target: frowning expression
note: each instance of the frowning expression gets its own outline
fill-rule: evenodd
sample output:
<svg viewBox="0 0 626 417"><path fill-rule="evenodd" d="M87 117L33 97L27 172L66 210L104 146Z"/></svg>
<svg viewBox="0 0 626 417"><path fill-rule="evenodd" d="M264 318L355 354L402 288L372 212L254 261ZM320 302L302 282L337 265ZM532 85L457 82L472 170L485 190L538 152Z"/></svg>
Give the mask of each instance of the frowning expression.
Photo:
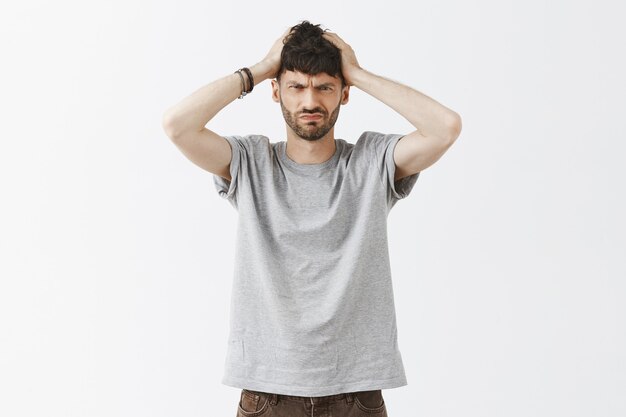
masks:
<svg viewBox="0 0 626 417"><path fill-rule="evenodd" d="M349 87L342 88L341 80L325 73L310 75L295 71L285 71L280 78L280 83L272 79L272 97L276 102L280 102L283 115L288 127L298 136L304 139L313 141L323 138L334 126L338 117L340 105L348 103Z"/></svg>

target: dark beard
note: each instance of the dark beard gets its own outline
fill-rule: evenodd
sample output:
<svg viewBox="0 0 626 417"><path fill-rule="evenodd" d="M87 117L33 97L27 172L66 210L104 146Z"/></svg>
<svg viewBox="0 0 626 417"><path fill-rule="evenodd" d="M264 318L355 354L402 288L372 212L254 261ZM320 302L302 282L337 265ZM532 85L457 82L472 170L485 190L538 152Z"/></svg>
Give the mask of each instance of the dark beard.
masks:
<svg viewBox="0 0 626 417"><path fill-rule="evenodd" d="M300 138L311 141L319 140L325 136L334 126L338 118L341 103L340 102L333 111L328 119L326 119L327 114L322 108L317 108L310 111L302 112L298 113L296 117L285 108L281 98L280 102L283 115L287 124ZM304 127L298 124L298 117L308 113L319 113L323 116L322 121L326 120L326 122L319 125L313 130ZM307 122L307 125L311 125L319 123L319 121Z"/></svg>

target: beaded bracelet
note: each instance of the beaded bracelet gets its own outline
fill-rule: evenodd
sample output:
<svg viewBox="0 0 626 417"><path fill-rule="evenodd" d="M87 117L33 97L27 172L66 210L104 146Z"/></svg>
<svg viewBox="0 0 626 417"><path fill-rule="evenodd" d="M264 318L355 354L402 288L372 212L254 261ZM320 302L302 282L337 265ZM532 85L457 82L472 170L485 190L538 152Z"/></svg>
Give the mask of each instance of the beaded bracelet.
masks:
<svg viewBox="0 0 626 417"><path fill-rule="evenodd" d="M239 75L241 83L241 93L238 99L243 99L243 98L247 93L245 86L245 82L241 70L234 71Z"/></svg>
<svg viewBox="0 0 626 417"><path fill-rule="evenodd" d="M254 80L251 71L246 67L244 67L234 72L239 74L241 80L242 88L242 92L240 96L237 98L241 99L246 95L252 91L254 87ZM246 76L248 80L248 88L246 88L246 87L242 71L246 73Z"/></svg>
<svg viewBox="0 0 626 417"><path fill-rule="evenodd" d="M244 70L248 76L249 84L249 88L247 92L248 93L252 92L252 91L254 87L254 81L253 76L249 68L245 67L241 69Z"/></svg>

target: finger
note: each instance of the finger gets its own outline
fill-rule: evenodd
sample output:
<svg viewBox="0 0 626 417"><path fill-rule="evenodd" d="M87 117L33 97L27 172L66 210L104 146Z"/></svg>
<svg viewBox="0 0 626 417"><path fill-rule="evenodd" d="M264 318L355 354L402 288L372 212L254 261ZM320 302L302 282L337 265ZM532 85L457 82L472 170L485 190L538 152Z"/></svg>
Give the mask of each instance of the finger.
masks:
<svg viewBox="0 0 626 417"><path fill-rule="evenodd" d="M345 43L338 35L334 33L329 33L327 32L322 35L327 35L326 39L330 41L334 44L338 46L341 45L345 44Z"/></svg>
<svg viewBox="0 0 626 417"><path fill-rule="evenodd" d="M329 41L336 46L338 46L339 42L339 41L338 37L334 34L333 34L326 32L321 36L323 36Z"/></svg>

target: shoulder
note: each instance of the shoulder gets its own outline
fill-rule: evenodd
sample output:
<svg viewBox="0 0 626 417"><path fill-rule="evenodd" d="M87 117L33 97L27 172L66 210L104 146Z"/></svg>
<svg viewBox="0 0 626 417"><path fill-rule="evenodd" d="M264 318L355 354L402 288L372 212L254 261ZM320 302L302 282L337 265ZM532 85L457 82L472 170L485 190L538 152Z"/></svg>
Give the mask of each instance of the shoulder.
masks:
<svg viewBox="0 0 626 417"><path fill-rule="evenodd" d="M400 134L388 133L384 133L372 131L364 131L361 135L357 141L355 147L367 152L378 153L384 152L389 144L398 139L404 136Z"/></svg>
<svg viewBox="0 0 626 417"><path fill-rule="evenodd" d="M269 138L263 135L257 134L247 134L245 135L232 135L227 137L240 143L245 146L252 146L265 145L269 143Z"/></svg>
<svg viewBox="0 0 626 417"><path fill-rule="evenodd" d="M247 153L253 152L257 152L261 149L266 149L271 146L271 144L268 137L258 134L248 134L246 135L232 135L224 136L225 139L230 143L232 147L236 146L240 151Z"/></svg>
<svg viewBox="0 0 626 417"><path fill-rule="evenodd" d="M384 135L383 133L372 131L364 131L360 136L357 141L357 144L371 139L375 139L379 138Z"/></svg>

